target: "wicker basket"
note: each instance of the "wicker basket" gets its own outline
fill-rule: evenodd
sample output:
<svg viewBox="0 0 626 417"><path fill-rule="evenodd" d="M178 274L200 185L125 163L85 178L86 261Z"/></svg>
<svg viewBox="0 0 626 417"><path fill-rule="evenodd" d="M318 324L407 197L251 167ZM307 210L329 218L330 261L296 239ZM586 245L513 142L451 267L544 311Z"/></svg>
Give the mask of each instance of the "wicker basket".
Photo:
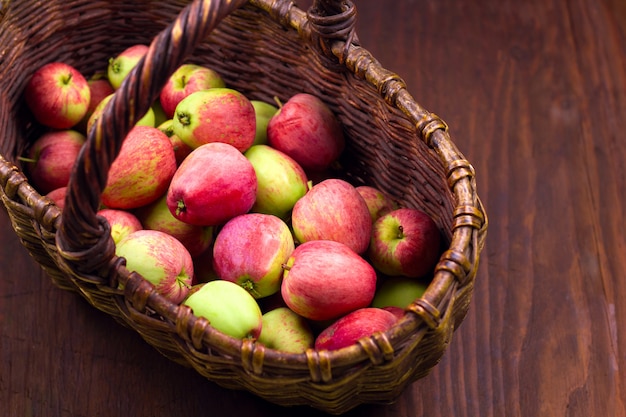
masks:
<svg viewBox="0 0 626 417"><path fill-rule="evenodd" d="M440 359L469 306L480 253L486 234L487 220L476 191L474 170L451 141L445 122L416 103L399 76L383 68L359 43L354 29L356 10L351 1L317 1L307 13L286 0L218 1L139 1L49 0L44 8L39 1L18 0L5 3L0 12L0 181L2 187L0 195L20 240L58 287L80 293L89 303L130 327L165 356L202 374L223 387L247 390L278 405L308 405L337 415L363 403L386 403L394 401L409 383L426 375ZM297 92L309 92L321 97L341 119L348 141L339 172L354 184L370 184L381 188L403 205L423 209L435 219L445 238L446 246L427 292L408 307L404 316L391 330L365 338L355 345L335 351L311 351L301 354L288 354L265 348L251 340L240 341L219 333L205 321L158 295L146 280L125 268L123 259L116 258L107 222L96 215L107 171L131 125L147 110L170 74L183 62L206 64L218 71L230 85L253 99L272 100L275 95L284 101ZM89 139L76 165L63 212L51 200L37 193L24 175L18 159L41 131L24 105L22 95L27 80L38 67L53 60L69 62L85 74L101 72L107 59L135 43L151 44L150 51L117 94ZM118 290L118 283L125 283L125 291Z"/></svg>

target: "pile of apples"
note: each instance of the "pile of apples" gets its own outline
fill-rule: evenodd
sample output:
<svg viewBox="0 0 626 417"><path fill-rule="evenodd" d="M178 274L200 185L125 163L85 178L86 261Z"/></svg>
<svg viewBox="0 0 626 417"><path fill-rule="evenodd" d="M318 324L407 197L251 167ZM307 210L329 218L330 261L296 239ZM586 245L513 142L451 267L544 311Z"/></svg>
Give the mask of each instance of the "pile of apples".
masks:
<svg viewBox="0 0 626 417"><path fill-rule="evenodd" d="M337 349L355 343L358 339L389 328L402 316L405 307L423 293L441 252L441 233L431 218L416 208L401 207L378 188L354 185L329 173L346 146L342 126L332 111L317 96L306 93L295 94L282 104L251 100L238 91L228 87L217 72L204 66L185 63L172 75L152 107L129 132L109 171L99 213L109 221L117 255L126 259L127 269L138 272L172 302L189 306L195 315L204 317L217 329L235 338L254 338L268 347L289 352L303 352L307 349ZM69 175L87 134L129 72L146 53L149 47L136 44L103 64L103 72L88 79L73 67L59 61L45 65L35 71L24 92L25 100L36 121L47 128L22 158L33 186L63 208Z"/></svg>

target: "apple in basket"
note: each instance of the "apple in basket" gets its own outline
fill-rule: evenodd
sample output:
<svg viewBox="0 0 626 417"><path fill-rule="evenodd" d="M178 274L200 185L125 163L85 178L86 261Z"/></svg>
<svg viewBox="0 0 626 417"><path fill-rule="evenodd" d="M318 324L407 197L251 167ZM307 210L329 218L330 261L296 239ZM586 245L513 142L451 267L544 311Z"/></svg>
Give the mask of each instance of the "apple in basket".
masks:
<svg viewBox="0 0 626 417"><path fill-rule="evenodd" d="M285 220L289 217L296 202L308 192L308 180L306 174L300 165L287 155L266 145L252 145L244 154L254 167L258 183L256 199L251 211L256 212L275 215Z"/></svg>
<svg viewBox="0 0 626 417"><path fill-rule="evenodd" d="M158 230L169 234L180 240L194 258L200 255L210 248L213 241L213 228L210 226L203 226L193 225L183 222L175 217L171 213L167 204L167 195L165 193L155 201L145 206L138 208L135 212L144 229Z"/></svg>
<svg viewBox="0 0 626 417"><path fill-rule="evenodd" d="M123 81L126 77L138 63L146 54L149 48L147 45L137 44L129 47L124 50L115 57L110 58L107 67L107 77L113 88L117 90L121 85Z"/></svg>
<svg viewBox="0 0 626 417"><path fill-rule="evenodd" d="M125 138L117 157L110 166L107 182L101 196L103 204L108 208L127 209L134 209L151 203L156 200L166 192L170 181L176 170L176 162L173 148L168 138L156 128L147 126L134 126Z"/></svg>
<svg viewBox="0 0 626 417"><path fill-rule="evenodd" d="M275 115L278 110L278 107L264 101L258 100L251 100L251 104L253 105L255 111L256 121L256 132L254 141L253 145L263 144L267 144L267 127L271 118Z"/></svg>
<svg viewBox="0 0 626 417"><path fill-rule="evenodd" d="M27 169L33 185L41 194L46 194L58 188L67 186L72 172L72 168L85 141L85 136L74 130L54 130L45 133L37 138L30 148L25 158L20 158L22 161L27 162Z"/></svg>
<svg viewBox="0 0 626 417"><path fill-rule="evenodd" d="M253 143L256 132L256 118L254 108L246 96L235 90L227 88L213 88L206 90L196 91L181 100L176 107L175 113L173 117L174 123L174 132L184 142L194 149L206 143L221 142L230 144L241 152L247 150Z"/></svg>
<svg viewBox="0 0 626 417"><path fill-rule="evenodd" d="M304 353L308 348L313 348L315 337L309 322L304 318L286 307L279 307L263 313L262 320L262 329L258 339L259 342L269 348L286 352L295 353Z"/></svg>
<svg viewBox="0 0 626 417"><path fill-rule="evenodd" d="M281 290L282 296L287 306L298 314L308 319L319 321L335 319L356 309L369 306L375 294L377 276L372 266L359 255L343 243L327 240L317 240L301 244L294 250L285 265Z"/></svg>
<svg viewBox="0 0 626 417"><path fill-rule="evenodd" d="M60 62L52 62L37 69L26 85L24 95L26 103L37 121L45 126L57 129L68 129L79 123L86 113L90 102L90 90L86 79L77 69L70 65Z"/></svg>
<svg viewBox="0 0 626 417"><path fill-rule="evenodd" d="M181 100L192 93L198 91L213 88L223 88L226 86L224 81L218 73L212 69L207 67L195 64L188 63L182 65L171 75L160 93L159 100L162 107L167 118L173 118L176 107Z"/></svg>
<svg viewBox="0 0 626 417"><path fill-rule="evenodd" d="M377 220L381 216L395 209L399 208L395 201L376 187L363 185L361 186L357 186L356 189L366 202L373 222Z"/></svg>
<svg viewBox="0 0 626 417"><path fill-rule="evenodd" d="M87 128L88 122L91 116L100 102L110 95L114 93L114 89L106 78L92 78L87 81L90 89L90 102L86 113L78 124L74 128L85 134L88 132Z"/></svg>
<svg viewBox="0 0 626 417"><path fill-rule="evenodd" d="M398 317L391 312L384 309L368 307L355 310L340 318L320 332L315 341L314 345L317 350L335 350L355 344L361 338L370 336L377 332L384 332L393 326L397 321Z"/></svg>
<svg viewBox="0 0 626 417"><path fill-rule="evenodd" d="M177 165L179 165L193 149L185 143L174 133L173 126L173 119L168 119L156 127L163 132L170 140L174 149Z"/></svg>
<svg viewBox="0 0 626 417"><path fill-rule="evenodd" d="M213 267L217 275L222 279L234 282L246 289L254 298L258 299L277 293L280 289L284 264L288 259L295 247L293 237L287 224L279 218L273 215L257 213L247 213L235 217L226 223L217 234L213 247Z"/></svg>
<svg viewBox="0 0 626 417"><path fill-rule="evenodd" d="M370 245L367 254L374 267L379 271L390 276L424 277L431 273L440 256L441 246L441 232L431 217L421 210L410 208L400 208L380 217L373 225Z"/></svg>
<svg viewBox="0 0 626 417"><path fill-rule="evenodd" d="M398 276L386 277L379 280L379 285L373 300L370 306L379 308L394 307L404 309L411 303L422 296L427 288L427 284L418 279Z"/></svg>
<svg viewBox="0 0 626 417"><path fill-rule="evenodd" d="M136 231L144 229L138 218L132 213L126 210L106 209L107 208L98 210L97 214L105 218L108 222L110 226L112 239L117 244L128 235Z"/></svg>
<svg viewBox="0 0 626 417"><path fill-rule="evenodd" d="M65 200L67 192L67 188L65 185L64 187L60 187L53 190L46 194L46 196L52 200L59 208L63 209L65 204Z"/></svg>
<svg viewBox="0 0 626 417"><path fill-rule="evenodd" d="M86 132L89 132L94 124L95 124L104 111L106 106L113 97L113 94L112 94L102 99L96 107L87 121ZM136 122L135 126L144 126L155 127L155 115L153 110L150 107L145 114Z"/></svg>
<svg viewBox="0 0 626 417"><path fill-rule="evenodd" d="M188 297L182 304L190 307L194 315L207 319L212 327L225 334L239 339L248 338L257 338L262 330L262 313L256 300L242 287L230 281L218 279L197 285Z"/></svg>
<svg viewBox="0 0 626 417"><path fill-rule="evenodd" d="M252 165L241 152L231 145L219 142L214 142L203 145L195 149L189 154L178 168L170 183L167 193L167 205L174 216L184 222L197 225L208 226L222 225L234 217L248 212L254 204L257 190L257 181L255 172Z"/></svg>
<svg viewBox="0 0 626 417"><path fill-rule="evenodd" d="M343 243L359 254L365 253L369 244L372 227L371 217L366 202L351 184L338 178L330 178L315 185L300 199L295 204L292 211L292 226L294 235L297 241L301 243L314 240L326 239Z"/></svg>
<svg viewBox="0 0 626 417"><path fill-rule="evenodd" d="M306 93L299 93L287 100L270 120L267 127L267 137L269 145L285 153L294 159L307 171L323 171L338 159L345 146L345 140L341 124L329 107L316 96Z"/></svg>
<svg viewBox="0 0 626 417"><path fill-rule="evenodd" d="M116 244L116 255L126 259L126 266L129 271L138 273L155 286L157 292L176 304L181 303L190 290L194 274L192 257L180 241L164 232L143 229L130 234Z"/></svg>

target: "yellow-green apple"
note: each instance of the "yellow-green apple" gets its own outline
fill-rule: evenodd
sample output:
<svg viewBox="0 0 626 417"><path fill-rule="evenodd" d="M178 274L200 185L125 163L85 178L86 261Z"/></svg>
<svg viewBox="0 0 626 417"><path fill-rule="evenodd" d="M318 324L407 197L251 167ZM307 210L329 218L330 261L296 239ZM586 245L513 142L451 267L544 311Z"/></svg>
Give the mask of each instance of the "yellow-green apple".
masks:
<svg viewBox="0 0 626 417"><path fill-rule="evenodd" d="M201 146L195 149L189 154L178 168L170 183L167 193L167 203L173 215L184 222L197 225L210 226L222 225L234 217L248 212L254 204L257 190L257 181L255 172L252 165L241 152L231 145L219 142L213 142Z"/></svg>
<svg viewBox="0 0 626 417"><path fill-rule="evenodd" d="M129 271L138 273L155 286L156 291L174 303L179 304L185 299L191 287L194 273L193 268L193 262L191 256L185 247L175 238L161 231L143 229L136 231L128 235L116 245L116 255L125 258L127 267Z"/></svg>
<svg viewBox="0 0 626 417"><path fill-rule="evenodd" d="M180 240L194 258L200 255L210 248L213 241L213 228L210 226L199 226L186 223L173 216L168 207L166 192L155 201L145 206L138 208L135 212L144 229L158 230L169 234Z"/></svg>
<svg viewBox="0 0 626 417"><path fill-rule="evenodd" d="M277 293L280 289L284 264L294 250L295 244L289 227L283 220L273 215L257 213L247 213L235 217L230 220L221 228L216 237L213 247L213 267L217 275L222 279L234 282L246 289L254 298L258 299Z"/></svg>
<svg viewBox="0 0 626 417"><path fill-rule="evenodd" d="M225 88L213 88L194 92L181 100L176 107L175 113L173 117L175 134L194 149L204 144L216 142L221 142L229 144L242 152L248 149L254 141L256 129L256 120L254 108L246 96L236 90Z"/></svg>
<svg viewBox="0 0 626 417"><path fill-rule="evenodd" d="M356 343L359 339L373 335L374 333L388 331L397 321L397 316L391 312L384 309L368 307L355 310L347 314L336 321L320 332L315 341L315 350L334 350L350 346Z"/></svg>
<svg viewBox="0 0 626 417"><path fill-rule="evenodd" d="M372 226L372 222L366 202L357 191L353 185L341 179L332 178L323 181L315 185L301 198L294 205L291 219L294 236L299 243L315 240L326 239L343 243L359 254L364 253L369 245Z"/></svg>
<svg viewBox="0 0 626 417"><path fill-rule="evenodd" d="M29 150L26 158L20 158L27 163L27 167L32 185L42 194L46 194L55 189L62 187L67 186L72 170L72 168L85 141L85 136L74 130L52 130L38 137L32 145Z"/></svg>
<svg viewBox="0 0 626 417"><path fill-rule="evenodd" d="M105 109L106 106L112 98L114 94L112 94L102 99L96 107L87 121L86 132L89 132L93 126L99 118ZM144 126L155 127L155 116L154 112L151 107L150 107L146 113L136 122L135 126Z"/></svg>
<svg viewBox="0 0 626 417"><path fill-rule="evenodd" d="M164 123L165 122L170 119L167 115L166 115L161 103L160 104L160 100L156 99L153 103L150 108L153 112L155 117L154 126L157 127Z"/></svg>
<svg viewBox="0 0 626 417"><path fill-rule="evenodd" d="M296 202L308 192L308 181L306 173L297 162L282 152L263 144L251 146L244 154L253 166L257 177L258 184L255 202L251 210L255 212L275 215L285 220L289 217Z"/></svg>
<svg viewBox="0 0 626 417"><path fill-rule="evenodd" d="M137 217L132 213L126 210L110 209L105 208L99 210L97 214L105 218L108 222L111 229L110 233L114 242L117 244L127 236L136 231L143 229L142 225Z"/></svg>
<svg viewBox="0 0 626 417"><path fill-rule="evenodd" d="M323 171L338 159L345 146L345 140L341 124L338 119L328 106L316 96L308 93L299 93L288 99L270 120L267 127L267 136L268 144L292 157L307 171Z"/></svg>
<svg viewBox="0 0 626 417"><path fill-rule="evenodd" d="M377 289L373 300L371 306L380 308L391 307L398 307L404 309L411 303L422 296L428 286L420 280L413 278L397 276L385 277L379 280L379 285Z"/></svg>
<svg viewBox="0 0 626 417"><path fill-rule="evenodd" d="M379 271L390 276L424 277L431 273L440 256L441 244L441 232L431 217L423 211L413 208L402 208L391 211L379 218L373 225L370 244L367 254L374 267Z"/></svg>
<svg viewBox="0 0 626 417"><path fill-rule="evenodd" d="M286 307L278 307L263 314L262 319L262 329L258 341L269 348L290 353L304 353L308 348L313 348L315 337L309 322L304 318Z"/></svg>
<svg viewBox="0 0 626 417"><path fill-rule="evenodd" d="M154 127L144 126L134 126L127 135L116 158L110 166L107 182L101 196L103 204L108 208L127 209L134 209L154 202L167 191L169 183L176 170L176 162L173 148L169 139L161 131Z"/></svg>
<svg viewBox="0 0 626 417"><path fill-rule="evenodd" d="M286 305L296 313L308 319L320 321L334 319L346 314L351 311L369 306L374 296L376 288L376 273L372 266L359 255L343 243L327 240L317 240L304 243L296 247L284 266L284 270L281 293Z"/></svg>
<svg viewBox="0 0 626 417"><path fill-rule="evenodd" d="M86 113L90 102L90 90L86 79L75 67L62 62L53 62L44 65L37 69L28 82L25 88L24 97L27 105L38 122L45 126L57 129L69 129L79 123Z"/></svg>
<svg viewBox="0 0 626 417"><path fill-rule="evenodd" d="M65 199L67 192L67 188L65 185L64 187L60 187L53 190L46 194L46 196L52 200L59 208L63 209L65 204Z"/></svg>
<svg viewBox="0 0 626 417"><path fill-rule="evenodd" d="M267 144L267 127L271 118L275 115L278 110L278 107L264 101L258 100L251 100L251 104L253 105L255 111L256 121L256 132L254 141L253 145L263 144Z"/></svg>
<svg viewBox="0 0 626 417"><path fill-rule="evenodd" d="M363 186L357 186L356 189L366 202L373 222L377 220L380 216L398 208L397 203L379 189L371 186L361 185Z"/></svg>
<svg viewBox="0 0 626 417"><path fill-rule="evenodd" d="M84 134L88 133L87 126L89 119L100 102L108 96L114 93L114 89L106 78L96 77L87 80L90 90L90 102L86 113L81 120L74 128Z"/></svg>
<svg viewBox="0 0 626 417"><path fill-rule="evenodd" d="M257 339L262 330L262 314L257 302L250 294L240 286L230 281L219 279L197 285L198 289L191 294L183 303L191 308L194 315L206 318L212 327L225 334L239 339L248 338Z"/></svg>
<svg viewBox="0 0 626 417"><path fill-rule="evenodd" d="M190 63L186 63L178 67L165 84L160 93L160 102L167 118L173 119L176 107L181 100L196 91L205 90L212 88L223 88L227 86L224 81L218 73L212 69L205 66Z"/></svg>
<svg viewBox="0 0 626 417"><path fill-rule="evenodd" d="M107 70L107 77L113 88L117 90L127 76L138 63L146 54L149 49L147 45L137 44L129 47L124 50L115 57L109 59Z"/></svg>
<svg viewBox="0 0 626 417"><path fill-rule="evenodd" d="M185 143L174 133L173 126L173 119L168 119L156 127L161 131L166 134L173 146L176 158L177 164L178 166L193 149Z"/></svg>

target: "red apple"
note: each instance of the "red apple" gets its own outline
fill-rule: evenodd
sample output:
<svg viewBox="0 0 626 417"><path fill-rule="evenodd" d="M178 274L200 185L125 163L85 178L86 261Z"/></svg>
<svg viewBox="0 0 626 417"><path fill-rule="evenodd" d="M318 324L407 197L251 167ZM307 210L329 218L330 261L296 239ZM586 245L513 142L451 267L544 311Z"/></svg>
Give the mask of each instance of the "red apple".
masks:
<svg viewBox="0 0 626 417"><path fill-rule="evenodd" d="M111 228L111 234L113 241L117 244L127 236L136 231L143 229L142 225L137 217L129 211L113 209L100 209L97 214L105 218L108 222Z"/></svg>
<svg viewBox="0 0 626 417"><path fill-rule="evenodd" d="M206 90L197 91L182 99L177 105L174 116L174 133L194 149L206 143L219 142L228 143L243 153L251 146L255 138L256 128L256 118L254 108L248 99L238 91L226 88L213 88Z"/></svg>
<svg viewBox="0 0 626 417"><path fill-rule="evenodd" d="M181 165L180 164L193 149L185 143L174 133L173 126L173 119L168 119L156 127L160 130L169 138L174 150L176 158L177 165Z"/></svg>
<svg viewBox="0 0 626 417"><path fill-rule="evenodd" d="M394 200L377 188L375 187L362 185L364 186L357 186L356 189L366 202L373 222L377 220L381 216L395 209L399 208Z"/></svg>
<svg viewBox="0 0 626 417"><path fill-rule="evenodd" d="M86 113L76 127L76 129L85 134L88 132L87 128L88 122L91 116L100 102L105 98L114 93L114 89L106 78L92 78L87 81L90 89L90 102Z"/></svg>
<svg viewBox="0 0 626 417"><path fill-rule="evenodd" d="M147 45L137 44L127 48L115 57L109 59L107 70L107 76L110 83L116 91L120 87L123 81L126 77L143 57L144 57L149 49Z"/></svg>
<svg viewBox="0 0 626 417"><path fill-rule="evenodd" d="M189 292L194 275L192 258L183 245L175 238L163 232L152 230L139 230L128 235L116 245L116 255L126 259L126 266L129 271L138 273L155 286L157 292L177 304L183 301Z"/></svg>
<svg viewBox="0 0 626 417"><path fill-rule="evenodd" d="M54 202L59 208L63 209L65 204L65 199L67 192L67 187L62 187L55 189L46 194L47 197L54 201Z"/></svg>
<svg viewBox="0 0 626 417"><path fill-rule="evenodd" d="M223 280L215 280L203 284L199 284L197 288L183 303L191 308L194 315L206 318L212 327L225 334L239 339L248 338L257 338L262 330L262 313L255 299L245 290L240 286L232 282Z"/></svg>
<svg viewBox="0 0 626 417"><path fill-rule="evenodd" d="M292 228L297 241L301 243L314 240L326 239L343 243L359 254L364 253L369 245L372 226L372 222L366 202L351 184L341 179L332 178L323 181L315 185L301 198L295 203L292 213Z"/></svg>
<svg viewBox="0 0 626 417"><path fill-rule="evenodd" d="M136 215L142 225L145 229L158 230L167 233L181 241L193 257L197 257L210 248L213 241L213 228L209 226L201 226L193 225L183 222L175 217L171 213L167 204L167 197L165 193L159 198L154 202L140 208L136 210Z"/></svg>
<svg viewBox="0 0 626 417"><path fill-rule="evenodd" d="M293 96L286 102L270 120L267 129L267 139L269 145L285 153L294 159L306 170L323 171L338 159L345 146L345 140L341 124L329 107L316 96L304 92Z"/></svg>
<svg viewBox="0 0 626 417"><path fill-rule="evenodd" d="M287 155L266 145L251 146L244 154L254 167L258 182L256 199L251 211L260 213L273 214L285 220L289 217L296 202L308 192L308 180L306 174L300 165Z"/></svg>
<svg viewBox="0 0 626 417"><path fill-rule="evenodd" d="M253 205L256 197L257 187L256 175L252 165L241 152L231 145L224 143L216 142L203 145L192 151L178 168L169 187L167 197L167 203L173 215L182 221L191 224L207 226L214 226L221 225L236 216L248 212Z"/></svg>
<svg viewBox="0 0 626 417"><path fill-rule="evenodd" d="M90 90L86 79L76 68L61 62L52 62L41 67L36 71L27 83L24 94L26 103L37 121L45 126L57 129L68 129L79 123L86 113L90 102Z"/></svg>
<svg viewBox="0 0 626 417"><path fill-rule="evenodd" d="M173 118L176 107L181 100L196 91L205 90L212 88L223 88L226 86L224 81L217 72L210 68L194 64L188 63L180 66L170 77L161 91L160 96L160 102L167 118Z"/></svg>
<svg viewBox="0 0 626 417"><path fill-rule="evenodd" d="M303 353L308 349L313 347L315 338L312 329L307 320L286 307L279 307L263 314L262 319L262 329L258 341L269 348L292 353Z"/></svg>
<svg viewBox="0 0 626 417"><path fill-rule="evenodd" d="M313 320L326 320L335 319L356 309L369 306L374 296L376 288L376 273L370 264L346 245L338 242L326 240L318 240L304 243L296 247L285 265L281 293L288 307L301 316Z"/></svg>
<svg viewBox="0 0 626 417"><path fill-rule="evenodd" d="M226 223L219 232L216 237L213 248L213 264L216 274L222 279L237 283L249 292L255 298L262 298L277 293L280 289L283 271L282 266L288 259L294 249L294 241L288 225L282 220L274 215L255 213L247 213L235 217Z"/></svg>
<svg viewBox="0 0 626 417"><path fill-rule="evenodd" d="M168 138L156 128L145 126L136 126L129 132L124 141L117 157L111 165L106 186L102 193L102 203L109 208L128 209L134 209L154 202L167 191L168 185L176 170L176 162L173 148Z"/></svg>
<svg viewBox="0 0 626 417"><path fill-rule="evenodd" d="M36 140L31 147L25 160L29 163L27 166L31 182L36 189L42 194L46 194L57 188L67 186L70 178L73 166L85 141L85 136L74 130L56 130L45 133Z"/></svg>
<svg viewBox="0 0 626 417"><path fill-rule="evenodd" d="M369 259L377 270L387 275L394 276L423 277L431 273L440 256L441 242L441 233L434 221L423 211L412 208L400 208L380 217L373 225L370 245L368 251Z"/></svg>
<svg viewBox="0 0 626 417"><path fill-rule="evenodd" d="M370 336L377 332L384 332L393 326L397 320L397 316L391 312L384 309L376 308L361 308L350 313L342 317L321 332L317 337L315 341L315 350L334 350L353 345L361 338Z"/></svg>

